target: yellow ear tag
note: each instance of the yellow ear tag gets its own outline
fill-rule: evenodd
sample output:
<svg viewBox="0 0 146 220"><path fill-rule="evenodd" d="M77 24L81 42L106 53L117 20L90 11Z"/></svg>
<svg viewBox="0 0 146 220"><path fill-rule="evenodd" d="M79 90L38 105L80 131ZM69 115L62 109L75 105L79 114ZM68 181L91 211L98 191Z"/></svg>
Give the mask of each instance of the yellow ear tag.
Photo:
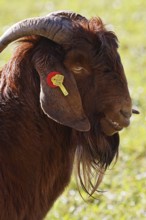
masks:
<svg viewBox="0 0 146 220"><path fill-rule="evenodd" d="M60 74L57 74L51 78L51 80L54 86L55 86L59 87L64 95L65 96L67 96L69 94L67 90L66 89L63 84L64 78L64 76Z"/></svg>

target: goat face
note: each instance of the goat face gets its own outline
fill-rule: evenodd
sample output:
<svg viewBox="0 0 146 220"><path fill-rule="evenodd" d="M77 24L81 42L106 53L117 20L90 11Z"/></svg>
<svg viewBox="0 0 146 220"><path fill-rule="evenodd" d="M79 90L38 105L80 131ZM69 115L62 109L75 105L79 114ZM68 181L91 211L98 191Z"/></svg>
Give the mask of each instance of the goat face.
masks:
<svg viewBox="0 0 146 220"><path fill-rule="evenodd" d="M98 47L96 45L97 43L92 42L92 46L86 46L86 48L82 47L82 48L78 45L78 49L74 49L70 51L67 55L66 59L65 64L69 69L71 69L75 77L84 107L85 112L91 124L91 127L93 127L93 123L98 123L102 132L106 135L111 136L129 125L132 112L132 104L128 89L127 82L122 64L119 55L117 51L117 40L116 36L112 33L107 33L107 39L97 39Z"/></svg>

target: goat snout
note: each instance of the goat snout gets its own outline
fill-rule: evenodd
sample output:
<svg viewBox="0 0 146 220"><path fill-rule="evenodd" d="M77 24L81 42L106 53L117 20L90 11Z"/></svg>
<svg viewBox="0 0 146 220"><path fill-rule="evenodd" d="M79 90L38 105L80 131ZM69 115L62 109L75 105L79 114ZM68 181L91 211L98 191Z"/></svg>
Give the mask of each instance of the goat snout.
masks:
<svg viewBox="0 0 146 220"><path fill-rule="evenodd" d="M132 115L132 109L131 108L127 108L125 109L121 109L120 111L120 115L121 121L123 125L123 127L128 127L130 123L130 118Z"/></svg>
<svg viewBox="0 0 146 220"><path fill-rule="evenodd" d="M132 114L132 110L130 109L121 109L120 112L122 115L123 116L126 118L130 118Z"/></svg>
<svg viewBox="0 0 146 220"><path fill-rule="evenodd" d="M119 117L120 115L119 119L121 122L123 126L124 127L128 127L130 123L130 119L132 115L132 106L131 99L127 99L127 101L126 99L120 109L119 114L120 112Z"/></svg>
<svg viewBox="0 0 146 220"><path fill-rule="evenodd" d="M104 116L100 122L102 131L107 135L110 136L120 131L124 128L129 126L130 124L130 119L132 115L132 106L130 100L128 103L127 101L121 104L116 106L116 108L111 111L111 110L105 112L105 118Z"/></svg>

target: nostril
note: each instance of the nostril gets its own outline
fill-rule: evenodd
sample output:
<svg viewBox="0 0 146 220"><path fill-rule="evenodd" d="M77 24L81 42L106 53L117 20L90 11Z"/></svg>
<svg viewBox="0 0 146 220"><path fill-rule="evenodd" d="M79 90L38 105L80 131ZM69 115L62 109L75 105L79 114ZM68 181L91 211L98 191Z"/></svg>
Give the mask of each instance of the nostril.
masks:
<svg viewBox="0 0 146 220"><path fill-rule="evenodd" d="M120 112L124 117L129 118L131 117L132 113L131 111L129 112L130 111L120 110Z"/></svg>

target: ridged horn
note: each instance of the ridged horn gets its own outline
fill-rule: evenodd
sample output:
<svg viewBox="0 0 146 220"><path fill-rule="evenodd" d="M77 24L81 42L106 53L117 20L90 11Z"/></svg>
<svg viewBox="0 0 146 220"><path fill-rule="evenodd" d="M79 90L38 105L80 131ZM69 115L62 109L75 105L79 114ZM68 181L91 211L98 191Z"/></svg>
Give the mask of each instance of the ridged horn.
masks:
<svg viewBox="0 0 146 220"><path fill-rule="evenodd" d="M87 21L87 19L78 14L72 12L66 11L57 11L59 12L54 12L49 14L46 16L42 17L30 18L19 22L10 27L1 37L0 40L0 52L2 52L7 45L16 40L24 36L37 35L43 36L53 41L61 44L66 42L72 37L74 28L76 23L80 23L83 21Z"/></svg>

